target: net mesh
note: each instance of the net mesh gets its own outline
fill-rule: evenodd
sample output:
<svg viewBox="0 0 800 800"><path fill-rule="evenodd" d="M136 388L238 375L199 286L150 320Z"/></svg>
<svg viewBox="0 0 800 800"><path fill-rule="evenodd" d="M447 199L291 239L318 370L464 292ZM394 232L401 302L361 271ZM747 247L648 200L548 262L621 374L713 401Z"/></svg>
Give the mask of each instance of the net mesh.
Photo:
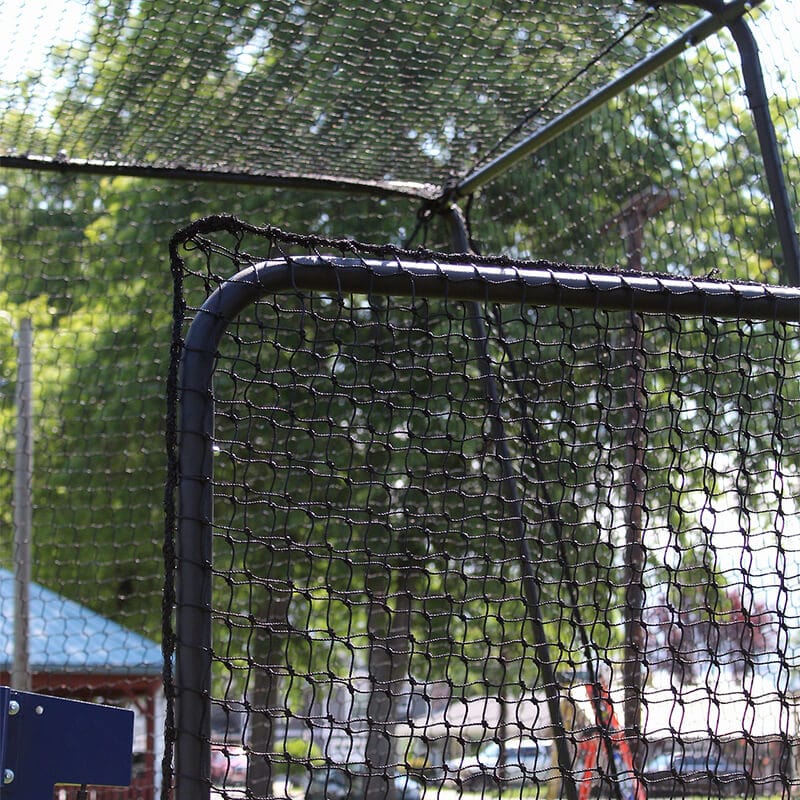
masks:
<svg viewBox="0 0 800 800"><path fill-rule="evenodd" d="M784 269L756 134L736 72L735 51L716 42L664 67L578 125L574 130L533 153L534 168L523 171L512 170L497 179L474 200L471 216L479 243L488 252L514 253L523 258L544 257L581 263L606 263L699 276L712 274L738 280L756 279L776 283L793 282ZM792 144L798 106L781 96L782 91L797 92L788 82L773 98L788 175L798 169L797 150ZM625 231L637 230L643 235L637 243ZM792 203L796 209L795 184L790 178ZM519 219L537 220L535 225L519 225Z"/></svg>
<svg viewBox="0 0 800 800"><path fill-rule="evenodd" d="M420 0L366 5L329 2L297 3L284 1L273 3L140 3L69 7L53 25L54 62L37 65L36 90L22 94L8 94L4 103L16 121L3 144L15 152L71 159L94 158L122 164L180 165L236 172L278 172L439 183L486 157L502 144L514 143L531 124L548 120L701 15L697 11L610 0L588 4L553 2L540 6L507 2L429 3ZM20 121L43 114L58 124L49 141L42 141ZM27 70L11 48L5 71L24 82ZM35 31L48 23L31 7L21 24ZM518 79L535 64L536 90ZM73 24L73 40L61 42L57 27ZM99 107L91 101L99 95L105 100ZM23 29L15 37L26 44ZM55 101L43 110L42 99Z"/></svg>
<svg viewBox="0 0 800 800"><path fill-rule="evenodd" d="M453 239L439 212L455 201L464 209L472 248L513 258L605 264L691 277L795 284L798 272L775 214L777 196L768 176L752 107L769 109L791 218L798 219L798 6L790 0L719 5L717 15L692 4L630 1L519 3L503 0L239 3L198 0L0 0L0 205L0 525L0 581L6 646L0 681L15 683L14 573L23 572L11 532L23 502L15 493L15 455L32 449L32 603L29 680L37 690L133 705L137 711L135 797L150 800L159 792L165 703L160 692L162 611L163 415L173 307L165 252L174 231L207 214L223 213L325 237L452 251ZM525 428L542 410L536 395L563 406L602 385L603 377L563 360L572 314L564 309L525 332L511 310L485 307L494 360L507 365L501 379L532 394L502 397L518 447L544 452L539 468L511 447L519 484L551 487L533 502L551 549L532 555L588 569L597 556L553 554L558 519L566 539L593 503L589 490L599 481L610 498L620 476L570 467L562 437L590 458L589 427ZM661 609L648 623L679 662L722 626L739 637L741 619L759 619L760 588L739 607L721 590L700 607L664 573ZM711 526L697 495L679 489L716 466L677 455L644 425L636 451L675 497L656 514L686 515L674 524ZM788 523L782 532L785 556L755 537L747 548L716 541L707 569L741 555L753 573L784 587L784 629L775 650L788 653L796 630L790 597L796 572ZM748 496L764 492L762 504L737 511L728 488L706 487L732 532L771 530L769 513L791 517L795 507L764 488L792 482L743 466L736 485ZM765 421L769 399L752 381L707 408L668 399L658 418L724 414L725 403L742 403ZM741 14L758 43L768 97L762 101L745 85L741 60L726 22ZM27 319L33 324L32 431L28 445L18 442L20 332ZM451 313L442 304L431 311L438 327L423 353L436 365L428 405L457 392L440 373ZM455 422L436 418L409 462L447 468ZM608 408L624 409L623 367L610 360L619 343L611 334L579 356L594 352L616 388ZM736 440L724 418L705 435L733 449L783 447L745 432ZM476 337L464 328L468 341L452 350L459 371L476 365ZM608 411L608 434L623 462L625 413ZM662 373L681 399L682 350ZM611 81L618 84L587 117L573 112ZM585 609L568 652L582 647L579 631L601 624ZM201 305L206 283L187 281L189 307ZM484 389L463 398L466 431ZM720 322L715 334L732 347L739 329ZM488 175L481 173L521 145L526 152ZM786 738L797 733L792 714L776 717ZM383 303L376 311L385 326L402 314ZM486 703L488 713L516 715L516 705ZM546 575L559 599L578 590ZM628 329L621 315L607 322L622 340ZM571 488L573 499L549 485L555 474ZM680 566L689 557L680 543L668 551ZM521 637L522 624L513 611L508 638ZM676 342L693 323L675 316ZM698 384L719 355L696 365ZM469 732L465 758L477 760L475 736ZM776 776L793 774L770 750ZM647 63L679 41L657 69ZM576 388L552 377L572 369ZM416 420L426 407L416 400L407 404ZM360 327L352 342L368 357ZM357 361L359 379L369 380L369 369ZM617 83L628 73L636 76L626 90ZM425 327L409 310L408 328ZM400 374L424 370L419 359ZM787 421L792 406L775 401ZM567 639L566 621L554 640Z"/></svg>
<svg viewBox="0 0 800 800"><path fill-rule="evenodd" d="M234 316L218 343L189 336L186 353L207 349L214 354L213 523L210 527L210 650L196 653L194 629L177 630L178 663L207 656L210 775L178 761L177 781L197 775L225 792L244 785L249 796L449 796L453 792L624 797L784 793L793 784L787 722L793 716L791 631L798 622L789 598L795 580L796 384L796 323L674 314L666 291L662 314L612 310L586 279L585 309L537 303L535 291L515 302L492 302L493 282L487 278L484 302L462 302L457 280L432 297L411 277L407 297L386 294L372 265L376 256L401 271L432 255L306 239L238 223L211 221L204 233L186 233L183 281L189 318L230 314L195 305L240 269L233 283L261 285L257 301ZM301 290L304 257L323 253L361 267L361 291ZM291 267L282 292L247 268L267 259ZM187 582L197 560L193 527L179 544L178 579ZM192 457L177 478L191 484L212 479ZM177 529L204 516L202 510L183 495ZM179 426L183 440L196 435L196 422L184 413ZM197 739L197 730L182 730L179 716L175 735ZM183 698L199 688L176 684ZM440 270L453 258L435 257Z"/></svg>

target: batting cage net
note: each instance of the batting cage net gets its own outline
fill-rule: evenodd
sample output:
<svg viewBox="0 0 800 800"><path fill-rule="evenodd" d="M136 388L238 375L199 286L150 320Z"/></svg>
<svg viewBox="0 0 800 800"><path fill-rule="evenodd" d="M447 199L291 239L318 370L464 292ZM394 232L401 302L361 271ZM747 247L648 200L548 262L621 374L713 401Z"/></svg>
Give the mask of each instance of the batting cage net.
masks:
<svg viewBox="0 0 800 800"><path fill-rule="evenodd" d="M796 712L791 686L796 541L798 290L474 258L293 236L214 217L184 230L172 243L178 297L173 368L180 367L172 409L172 508L177 586L176 670L169 684L177 700L173 728L177 798L245 790L247 797L449 797L458 794L625 798L785 794L794 783L794 752L786 732Z"/></svg>
<svg viewBox="0 0 800 800"><path fill-rule="evenodd" d="M792 292L800 283L797 188L800 184L800 5L792 0L380 0L0 0L0 519L1 685L127 706L136 712L132 787L89 789L90 800L168 800L174 792L235 796L360 797L532 792L582 800L585 793L789 796L795 778L798 586ZM194 311L239 270L291 258L319 283L274 286L244 303L219 330L215 394L214 475L199 521L213 519L207 591L193 606L213 623L186 662L171 592L178 521L179 465L165 470L164 414L178 402L176 368ZM178 248L187 268L175 312L167 247L175 232L213 215ZM258 233L231 218L306 234L300 238ZM177 418L170 417L168 454L186 442ZM181 711L180 700L194 693L210 702ZM607 265L589 277L562 264ZM387 248L354 248L343 241L387 243Z"/></svg>

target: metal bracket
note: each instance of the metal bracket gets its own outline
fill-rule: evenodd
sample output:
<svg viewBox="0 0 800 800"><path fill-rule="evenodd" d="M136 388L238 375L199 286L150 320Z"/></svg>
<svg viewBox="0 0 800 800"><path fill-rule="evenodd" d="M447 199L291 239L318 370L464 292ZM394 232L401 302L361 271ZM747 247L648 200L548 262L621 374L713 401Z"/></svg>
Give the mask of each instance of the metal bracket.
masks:
<svg viewBox="0 0 800 800"><path fill-rule="evenodd" d="M133 711L79 701L23 692L0 686L0 800L35 800L39 798L52 798L55 784L129 786L131 779L133 736Z"/></svg>

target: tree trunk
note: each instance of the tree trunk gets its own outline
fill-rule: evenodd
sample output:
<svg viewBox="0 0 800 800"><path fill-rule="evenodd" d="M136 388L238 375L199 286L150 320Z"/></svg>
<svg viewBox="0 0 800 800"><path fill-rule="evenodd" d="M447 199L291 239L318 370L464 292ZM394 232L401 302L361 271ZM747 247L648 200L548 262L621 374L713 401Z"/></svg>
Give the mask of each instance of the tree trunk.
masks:
<svg viewBox="0 0 800 800"><path fill-rule="evenodd" d="M291 593L285 582L271 581L266 589L268 596L260 605L251 634L248 651L248 657L251 663L251 677L252 683L247 692L249 714L247 723L248 765L247 784L248 796L265 798L273 794L272 785L275 776L269 754L274 751L275 727L274 713L279 701L280 673L285 666L288 624L288 615Z"/></svg>
<svg viewBox="0 0 800 800"><path fill-rule="evenodd" d="M408 571L402 573L394 610L388 606L388 590L391 583L388 567L372 566L368 578L368 632L370 645L368 667L370 683L370 694L367 709L368 734L366 756L369 772L365 800L386 800L394 795L390 767L394 759L393 737L395 725L409 708L401 701L409 696L404 690L406 686L411 652L410 641L411 609Z"/></svg>

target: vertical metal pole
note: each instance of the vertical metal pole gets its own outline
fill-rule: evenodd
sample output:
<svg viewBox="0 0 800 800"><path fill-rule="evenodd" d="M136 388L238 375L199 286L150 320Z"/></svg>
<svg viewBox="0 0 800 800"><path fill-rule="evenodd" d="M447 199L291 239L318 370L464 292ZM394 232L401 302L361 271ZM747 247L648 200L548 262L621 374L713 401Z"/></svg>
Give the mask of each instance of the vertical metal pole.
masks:
<svg viewBox="0 0 800 800"><path fill-rule="evenodd" d="M728 27L739 51L746 93L752 114L764 162L765 172L784 259L784 278L791 285L800 286L800 245L786 184L783 167L774 126L771 118L757 44L750 28L745 20L740 17L729 23Z"/></svg>
<svg viewBox="0 0 800 800"><path fill-rule="evenodd" d="M749 10L749 2L742 7L740 3L732 2L726 4L725 0L667 0L677 5L694 5L706 10L719 20L725 20L739 52L745 89L759 142L774 216L784 259L784 280L791 286L800 286L800 246L792 206L786 186L785 175L774 126L769 110L769 105L757 43L743 14Z"/></svg>
<svg viewBox="0 0 800 800"><path fill-rule="evenodd" d="M595 664L595 654L580 613L579 590L576 573L572 572L569 583L572 606L573 623L584 652L587 676L586 682L591 689L589 696L607 760L609 773L612 779L615 800L624 800L615 757L615 746L610 735L611 720L604 724L605 715L602 685ZM546 522L552 527L558 544L558 553L564 569L568 569L570 560L564 546L565 534L556 503L552 500L547 485L547 480L540 462L534 458L535 473L541 495L539 502ZM526 439L534 447L540 440L534 431L527 409L527 401L521 388L522 384L506 341L503 336L499 309L495 308L495 320L506 359L517 387L517 397Z"/></svg>
<svg viewBox="0 0 800 800"><path fill-rule="evenodd" d="M212 632L213 476L214 407L213 380L218 345L229 320L207 303L196 317L187 334L182 350L179 386L179 462L176 601L175 723L175 800L206 800L210 797ZM219 292L219 304L224 295Z"/></svg>
<svg viewBox="0 0 800 800"><path fill-rule="evenodd" d="M633 743L634 763L637 759L643 683L641 665L644 652L644 634L642 623L644 603L643 574L645 558L643 542L644 492L645 475L644 466L644 408L646 401L644 389L644 339L642 315L632 310L630 314L629 341L629 379L627 405L629 425L626 460L628 470L626 492L626 536L624 556L626 575L625 608L624 717L624 726ZM620 222L628 253L629 268L639 271L642 267L643 228L647 216L640 206L631 206Z"/></svg>
<svg viewBox="0 0 800 800"><path fill-rule="evenodd" d="M31 320L27 317L21 321L17 334L18 360L16 395L16 443L13 498L14 528L15 599L14 606L14 647L11 682L13 688L23 691L31 691L32 683L29 665L29 590L31 575L33 455L32 366L33 329Z"/></svg>
<svg viewBox="0 0 800 800"><path fill-rule="evenodd" d="M573 761L561 713L560 696L541 613L541 598L532 555L526 539L523 510L500 413L500 397L496 379L492 371L487 346L488 337L479 304L474 301L469 304L471 325L478 349L496 455L500 464L504 499L511 507L514 537L517 541L522 571L524 600L531 617L537 661L541 672L556 745L557 757L562 779L562 793L566 800L577 800L577 789L572 765ZM453 250L457 253L471 253L464 219L456 206L450 206L447 216L450 227Z"/></svg>
<svg viewBox="0 0 800 800"><path fill-rule="evenodd" d="M213 446L213 395L211 381L213 370L213 350L202 350L204 343L194 351L191 340L187 337L183 369L183 384L181 388L181 422L178 552L175 679L177 692L175 761L176 777L175 800L199 800L210 797L210 773L212 634L211 608L212 604Z"/></svg>

